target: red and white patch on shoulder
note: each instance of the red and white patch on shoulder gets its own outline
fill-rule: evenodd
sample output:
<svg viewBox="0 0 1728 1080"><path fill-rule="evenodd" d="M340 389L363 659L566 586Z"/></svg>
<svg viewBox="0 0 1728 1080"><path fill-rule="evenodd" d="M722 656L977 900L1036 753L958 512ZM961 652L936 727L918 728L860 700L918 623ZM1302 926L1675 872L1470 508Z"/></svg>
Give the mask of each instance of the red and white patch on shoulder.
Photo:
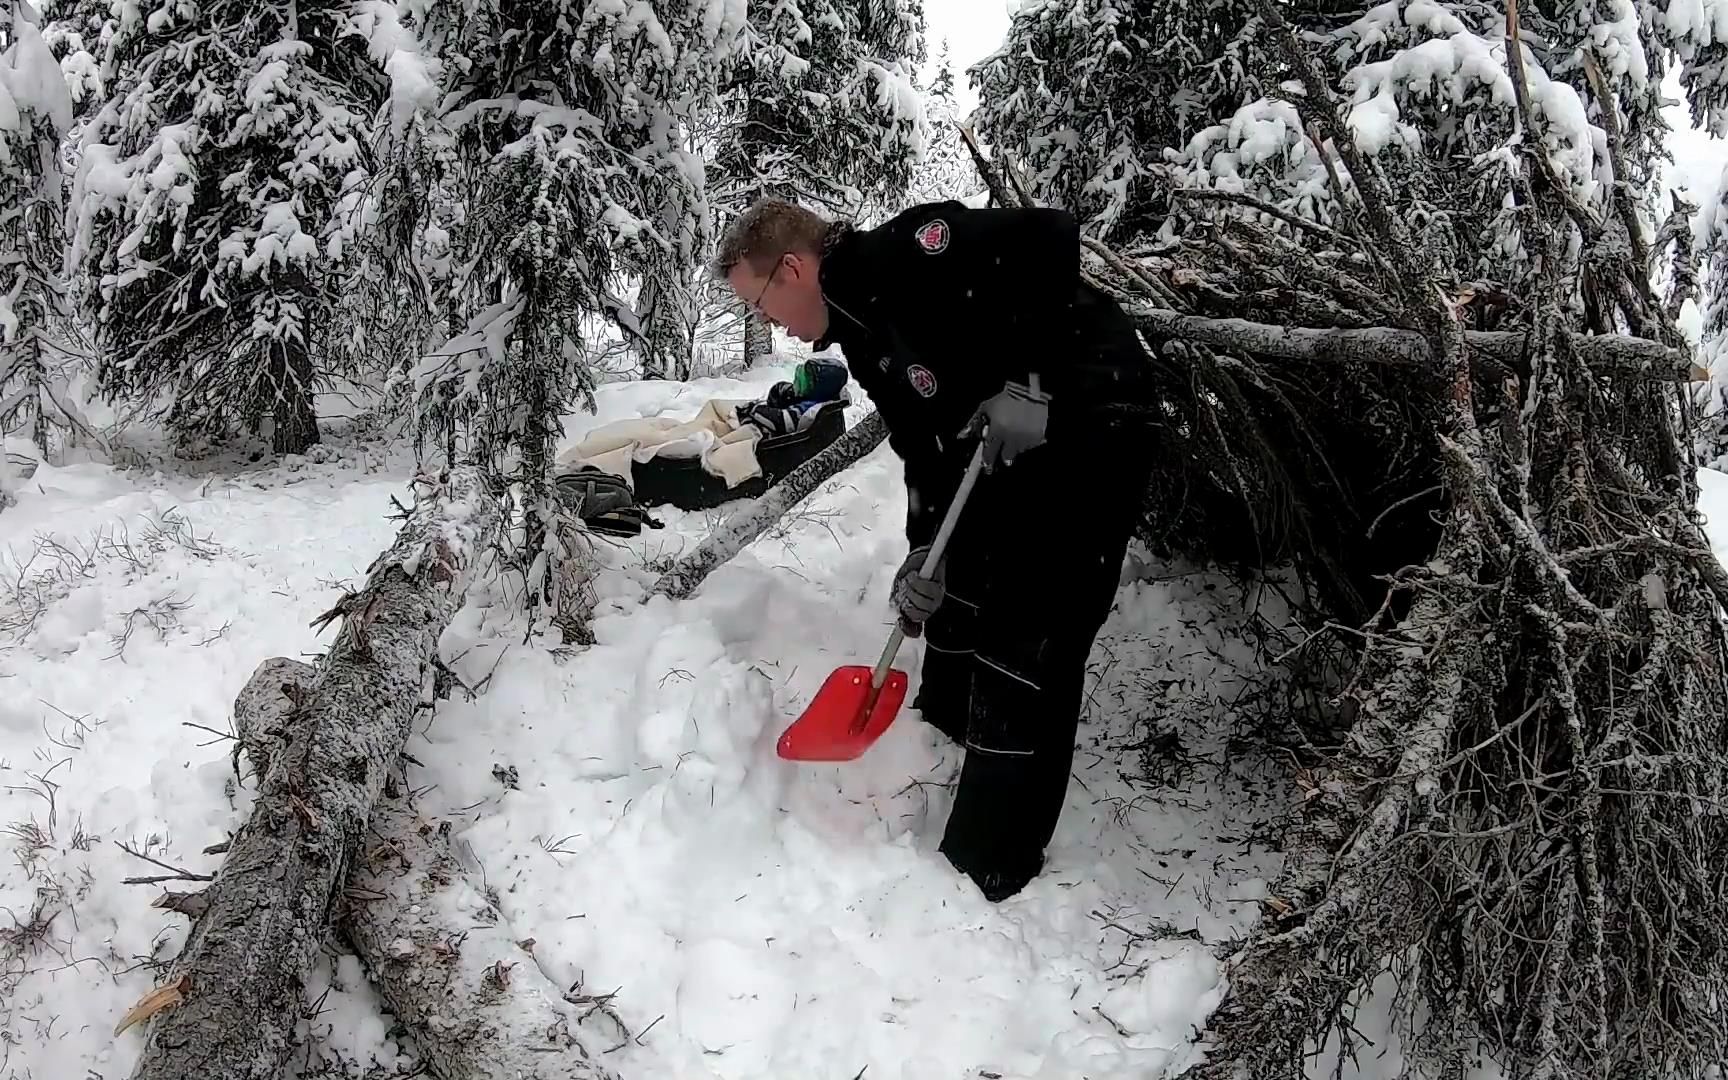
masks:
<svg viewBox="0 0 1728 1080"><path fill-rule="evenodd" d="M943 219L936 219L919 228L916 234L917 243L927 253L934 254L939 253L946 249L949 243L950 229Z"/></svg>

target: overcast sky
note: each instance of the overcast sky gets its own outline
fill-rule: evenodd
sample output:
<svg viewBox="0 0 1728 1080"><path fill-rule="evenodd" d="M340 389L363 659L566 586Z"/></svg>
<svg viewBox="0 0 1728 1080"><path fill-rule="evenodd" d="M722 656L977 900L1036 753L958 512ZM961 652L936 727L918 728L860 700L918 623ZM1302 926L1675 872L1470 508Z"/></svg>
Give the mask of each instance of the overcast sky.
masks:
<svg viewBox="0 0 1728 1080"><path fill-rule="evenodd" d="M928 53L932 66L939 55L940 43L945 37L948 42L956 76L956 97L963 115L975 106L976 98L964 74L965 68L995 50L1005 36L1009 22L1009 12L1019 6L1020 0L925 0Z"/></svg>

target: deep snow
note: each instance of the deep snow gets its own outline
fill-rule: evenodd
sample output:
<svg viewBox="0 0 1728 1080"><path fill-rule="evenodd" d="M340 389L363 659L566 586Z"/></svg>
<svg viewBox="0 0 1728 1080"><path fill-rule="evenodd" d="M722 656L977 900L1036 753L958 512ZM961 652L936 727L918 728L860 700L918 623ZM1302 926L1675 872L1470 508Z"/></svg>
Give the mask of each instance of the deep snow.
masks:
<svg viewBox="0 0 1728 1080"><path fill-rule="evenodd" d="M500 898L513 937L536 939L531 959L560 987L610 993L623 1024L608 1058L625 1077L1113 1078L1174 1076L1204 1051L1191 1041L1224 990L1208 945L1246 930L1278 866L1259 829L1295 791L1227 744L1253 661L1242 636L1247 603L1224 581L1133 555L1097 650L1069 803L1045 873L1021 896L992 907L936 853L959 756L909 709L865 759L842 766L791 765L774 757L772 742L834 665L875 657L887 632L888 579L904 552L899 466L885 446L812 497L787 523L715 573L690 601L639 600L664 561L697 542L719 515L660 508L666 529L603 544L595 645L582 651L522 641L523 624L493 589L470 603L444 640L444 653L480 697L443 702L410 742L423 811L457 818L459 848ZM104 465L42 466L0 523L0 760L0 817L13 858L0 869L9 962L0 986L0 1078L125 1077L141 1043L137 1028L114 1039L113 1026L181 943L185 921L148 906L164 885L122 885L124 877L214 871L220 857L201 854L245 818L251 782L235 784L224 732L234 693L263 658L314 655L324 644L306 625L390 540L389 497L406 497L406 453L346 432L310 460L260 466L229 460L123 471ZM303 1067L309 1075L387 1077L412 1073L415 1048L397 1038L354 958L333 955L319 972ZM622 415L692 415L709 396L754 396L786 371L772 366L737 380L607 385L597 415L571 417L566 440ZM1396 1075L1398 1046L1372 1004L1357 1021L1380 1053L1344 1076ZM1728 551L1728 477L1705 471L1703 503L1719 552ZM20 597L44 601L28 629L17 625ZM46 538L63 546L21 566ZM917 678L916 644L900 660Z"/></svg>
<svg viewBox="0 0 1728 1080"><path fill-rule="evenodd" d="M1278 864L1253 832L1287 791L1239 763L1221 769L1247 649L1228 628L1243 608L1222 581L1135 559L1100 646L1069 806L1044 875L1020 897L993 908L936 853L958 753L910 710L864 760L844 766L795 766L775 758L771 743L833 666L877 655L887 632L887 581L905 551L898 463L884 446L680 603L638 600L661 561L695 544L718 515L661 510L667 529L604 545L595 647L575 651L522 642L522 622L492 595L469 604L443 645L468 684L492 675L483 696L442 703L410 743L425 809L460 819L459 844L499 895L515 936L536 939L533 958L561 986L608 992L631 1035L609 1058L625 1076L1116 1077L1169 1075L1196 1059L1192 1036L1224 989L1206 943L1244 930ZM96 463L41 468L0 520L0 569L10 581L64 566L67 557L18 566L46 536L97 559L46 588L41 618L0 656L0 753L7 761L0 813L22 858L0 872L0 902L24 924L47 886L50 920L0 1010L7 1076L121 1078L138 1052L138 1029L113 1039L112 1025L153 983L149 959L173 956L185 922L148 906L162 886L120 885L124 877L168 873L120 849L121 842L170 866L209 873L220 858L201 854L245 817L251 784L234 784L224 732L233 697L258 661L320 650L308 623L390 540L389 496L406 497L407 458L378 444L338 434L330 461L258 467L230 462L122 472ZM413 1065L348 956L318 975L333 988L310 1025L321 1037L309 1061L396 1073ZM604 386L598 416L572 416L567 439L621 415L691 415L709 396L755 396L785 368L752 371L748 379ZM1146 761L1169 783L1143 783L1133 745L1163 732ZM917 645L900 658L916 678Z"/></svg>

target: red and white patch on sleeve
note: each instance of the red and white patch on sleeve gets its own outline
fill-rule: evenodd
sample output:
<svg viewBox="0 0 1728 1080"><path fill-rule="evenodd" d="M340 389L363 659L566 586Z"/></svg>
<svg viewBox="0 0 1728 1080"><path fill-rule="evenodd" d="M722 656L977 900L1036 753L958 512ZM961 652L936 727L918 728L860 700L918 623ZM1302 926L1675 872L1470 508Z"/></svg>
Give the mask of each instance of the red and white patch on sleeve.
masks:
<svg viewBox="0 0 1728 1080"><path fill-rule="evenodd" d="M933 397L937 390L937 383L934 375L929 369L920 364L911 364L906 371L907 378L914 390L924 398Z"/></svg>
<svg viewBox="0 0 1728 1080"><path fill-rule="evenodd" d="M919 228L916 234L917 243L926 253L935 254L944 251L949 243L950 234L948 225L941 219L936 219Z"/></svg>

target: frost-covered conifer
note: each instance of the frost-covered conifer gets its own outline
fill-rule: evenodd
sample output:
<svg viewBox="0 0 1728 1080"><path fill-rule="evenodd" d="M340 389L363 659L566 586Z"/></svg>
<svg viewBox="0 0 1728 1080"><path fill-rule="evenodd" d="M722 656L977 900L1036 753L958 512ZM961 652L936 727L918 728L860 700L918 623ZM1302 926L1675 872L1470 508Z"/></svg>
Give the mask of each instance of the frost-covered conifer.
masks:
<svg viewBox="0 0 1728 1080"><path fill-rule="evenodd" d="M461 8L411 0L361 5L359 29L391 79L387 153L380 184L365 202L367 287L386 297L400 296L432 330L405 378L424 426L448 452L477 454L511 487L521 518L516 549L536 594L545 582L556 541L547 484L561 415L580 400L592 405L587 350L596 318L634 319L618 290L626 280L668 280L699 262L709 231L702 162L691 146L691 121L712 103L718 79L731 62L744 24L743 0L526 4L492 0ZM689 349L666 325L685 326L676 295L667 301L670 320L648 320L658 351Z"/></svg>
<svg viewBox="0 0 1728 1080"><path fill-rule="evenodd" d="M25 432L46 456L55 430L93 435L67 386L67 373L75 357L63 340L69 308L61 278L64 183L59 154L61 141L73 122L73 102L66 83L41 30L40 16L28 0L0 0L0 434ZM0 503L9 499L0 476Z"/></svg>
<svg viewBox="0 0 1728 1080"><path fill-rule="evenodd" d="M1702 409L1702 429L1696 449L1703 465L1718 468L1728 467L1728 271L1728 195L1728 172L1725 172L1713 197L1706 201L1696 221L1693 240L1705 262L1712 269L1705 278L1704 294L1700 302L1703 320L1695 363L1709 375L1694 395Z"/></svg>
<svg viewBox="0 0 1728 1080"><path fill-rule="evenodd" d="M984 142L1011 151L1024 166L1038 199L1070 210L1105 235L1130 236L1157 229L1167 208L1160 172L1166 147L1181 147L1191 135L1261 94L1259 69L1266 65L1253 53L1246 27L1251 4L1237 0L1208 4L1137 4L1119 0L1032 0L1014 13L1004 45L970 69L969 76L978 93L977 130Z"/></svg>
<svg viewBox="0 0 1728 1080"><path fill-rule="evenodd" d="M962 119L954 96L955 76L946 41L942 44L935 74L925 94L924 103L928 134L922 155L914 165L905 201L912 204L950 199L966 199L983 190L984 186L968 153L958 126Z"/></svg>
<svg viewBox="0 0 1728 1080"><path fill-rule="evenodd" d="M1657 105L1664 45L1675 40L1669 25L1694 25L1637 0L1519 6L1522 69L1529 94L1528 119L1521 115L1507 61L1504 4L1390 0L1356 9L1299 5L1286 11L1339 93L1356 146L1394 175L1427 185L1419 198L1444 216L1432 238L1473 254L1472 264L1456 267L1460 277L1514 287L1530 270L1517 209L1529 167L1517 148L1533 140L1578 205L1625 235L1615 182L1615 157L1627 182L1618 189L1638 220L1635 243L1646 243L1655 232L1657 207L1642 200L1659 154L1663 128ZM1114 0L1034 0L1017 11L1005 46L973 68L982 136L1024 159L1038 198L1077 211L1095 232L1127 241L1171 226L1171 189L1195 186L1258 199L1322 223L1334 220L1335 187L1292 102L1302 91L1250 2L1215 5L1127 5ZM1237 207L1219 212L1245 214L1272 229L1288 228L1273 217ZM1345 189L1352 179L1332 146L1334 170ZM1600 321L1611 303L1585 296Z"/></svg>
<svg viewBox="0 0 1728 1080"><path fill-rule="evenodd" d="M269 422L277 451L298 452L319 439L312 398L321 378L313 363L333 298L331 272L341 262L348 233L335 214L343 192L363 181L362 147L367 125L355 87L364 84L359 49L346 37L348 6L333 0L192 0L169 7L120 6L102 71L111 93L83 133L73 204L72 264L80 270L80 305L100 343L99 382L108 394L160 412L180 437L221 436L238 426L259 433Z"/></svg>
<svg viewBox="0 0 1728 1080"><path fill-rule="evenodd" d="M81 118L102 101L104 86L101 74L101 62L114 21L107 0L44 0L40 7L43 13L43 37L65 78L73 104L75 118Z"/></svg>

